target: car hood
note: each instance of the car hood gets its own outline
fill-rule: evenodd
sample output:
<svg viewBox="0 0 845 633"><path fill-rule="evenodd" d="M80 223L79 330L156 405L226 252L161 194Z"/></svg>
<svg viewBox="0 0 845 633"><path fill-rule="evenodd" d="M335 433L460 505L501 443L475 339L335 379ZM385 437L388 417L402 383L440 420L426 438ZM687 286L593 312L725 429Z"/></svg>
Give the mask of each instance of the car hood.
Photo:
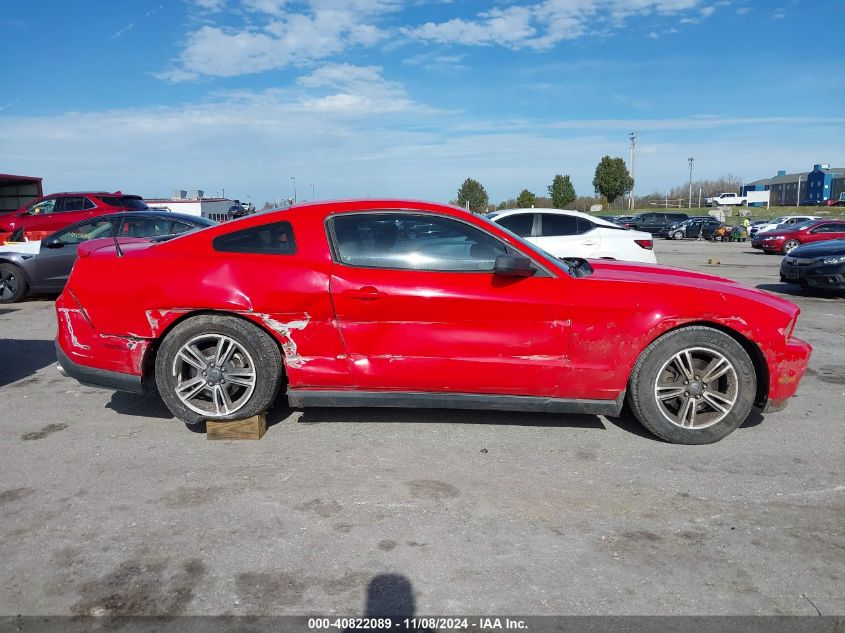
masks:
<svg viewBox="0 0 845 633"><path fill-rule="evenodd" d="M711 292L719 295L721 300L732 298L749 300L766 305L789 314L797 309L794 304L771 293L744 285L737 282L714 275L660 265L606 260L589 260L594 272L589 278L617 282L628 282L655 286L654 292L665 293L675 287L687 290L691 288L706 292Z"/></svg>
<svg viewBox="0 0 845 633"><path fill-rule="evenodd" d="M759 238L776 236L790 236L801 232L794 230L781 229L779 230L774 230L758 231L754 238L760 237Z"/></svg>
<svg viewBox="0 0 845 633"><path fill-rule="evenodd" d="M795 248L789 253L790 257L810 257L825 256L841 254L845 254L845 239L835 239L812 243Z"/></svg>

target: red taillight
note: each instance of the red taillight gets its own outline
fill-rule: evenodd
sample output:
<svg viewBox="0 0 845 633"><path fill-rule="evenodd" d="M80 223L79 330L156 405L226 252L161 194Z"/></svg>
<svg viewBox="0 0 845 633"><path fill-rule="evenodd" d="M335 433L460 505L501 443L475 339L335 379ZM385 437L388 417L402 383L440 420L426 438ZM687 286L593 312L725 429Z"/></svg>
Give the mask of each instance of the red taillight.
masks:
<svg viewBox="0 0 845 633"><path fill-rule="evenodd" d="M637 245L644 249L648 250L652 250L653 248L653 240L634 240Z"/></svg>

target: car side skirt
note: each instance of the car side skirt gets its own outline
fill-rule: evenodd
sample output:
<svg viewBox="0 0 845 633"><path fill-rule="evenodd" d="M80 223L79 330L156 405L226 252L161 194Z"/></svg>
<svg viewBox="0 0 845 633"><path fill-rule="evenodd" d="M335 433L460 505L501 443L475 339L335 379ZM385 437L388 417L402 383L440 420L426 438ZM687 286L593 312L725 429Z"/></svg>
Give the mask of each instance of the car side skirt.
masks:
<svg viewBox="0 0 845 633"><path fill-rule="evenodd" d="M289 389L287 393L290 406L295 408L318 407L380 407L470 409L605 415L614 417L620 414L624 400L624 391L614 400L573 399L489 394L389 391L313 390Z"/></svg>

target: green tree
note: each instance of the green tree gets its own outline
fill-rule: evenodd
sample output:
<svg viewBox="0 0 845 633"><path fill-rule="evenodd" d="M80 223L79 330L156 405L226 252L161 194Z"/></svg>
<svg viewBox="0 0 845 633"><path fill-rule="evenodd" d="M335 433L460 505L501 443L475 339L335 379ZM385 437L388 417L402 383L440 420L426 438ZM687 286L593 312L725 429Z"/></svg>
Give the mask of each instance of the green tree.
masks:
<svg viewBox="0 0 845 633"><path fill-rule="evenodd" d="M548 192L551 197L553 207L559 209L566 209L577 197L569 175L561 175L559 174L554 177L552 184L548 186Z"/></svg>
<svg viewBox="0 0 845 633"><path fill-rule="evenodd" d="M481 213L486 211L489 200L487 192L481 183L471 178L467 178L458 191L457 205L464 207L468 205L470 210L477 213Z"/></svg>
<svg viewBox="0 0 845 633"><path fill-rule="evenodd" d="M627 193L633 188L634 182L629 173L623 158L612 158L605 155L596 168L593 183L595 190L606 198L610 206L615 199Z"/></svg>
<svg viewBox="0 0 845 633"><path fill-rule="evenodd" d="M516 203L518 208L529 208L534 206L536 202L536 195L528 190L524 188L517 198Z"/></svg>

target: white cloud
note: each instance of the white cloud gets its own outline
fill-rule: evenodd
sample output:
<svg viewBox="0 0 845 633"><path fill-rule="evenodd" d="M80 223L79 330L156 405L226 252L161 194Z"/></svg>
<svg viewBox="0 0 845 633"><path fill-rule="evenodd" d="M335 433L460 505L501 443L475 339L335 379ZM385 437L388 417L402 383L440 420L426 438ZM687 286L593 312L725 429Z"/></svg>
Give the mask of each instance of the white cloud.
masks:
<svg viewBox="0 0 845 633"><path fill-rule="evenodd" d="M218 12L222 10L227 4L227 0L192 0L195 5L202 9L206 11L214 12Z"/></svg>
<svg viewBox="0 0 845 633"><path fill-rule="evenodd" d="M427 52L414 55L403 60L403 63L430 71L450 73L454 73L468 69L468 66L462 63L465 58L465 55L444 55L433 52Z"/></svg>
<svg viewBox="0 0 845 633"><path fill-rule="evenodd" d="M188 36L186 43L173 68L157 73L157 77L171 81L191 80L201 76L228 77L306 64L328 58L355 46L372 46L386 36L377 26L369 21L384 12L395 10L398 4L393 0L308 0L300 13L290 9L293 3L285 0L242 0L241 8L257 16L258 24L241 27L227 27L205 24ZM222 0L195 0L205 9L218 11L224 6ZM303 8L301 1L294 8Z"/></svg>
<svg viewBox="0 0 845 633"><path fill-rule="evenodd" d="M623 26L626 19L636 15L668 15L693 14L681 19L681 23L693 23L710 16L722 2L706 6L701 6L701 0L546 0L538 3L492 10L480 13L472 20L454 19L438 23L431 22L418 26L401 28L402 33L416 39L444 44L473 45L500 45L514 49L547 50L566 40L581 38L590 33L608 33Z"/></svg>

